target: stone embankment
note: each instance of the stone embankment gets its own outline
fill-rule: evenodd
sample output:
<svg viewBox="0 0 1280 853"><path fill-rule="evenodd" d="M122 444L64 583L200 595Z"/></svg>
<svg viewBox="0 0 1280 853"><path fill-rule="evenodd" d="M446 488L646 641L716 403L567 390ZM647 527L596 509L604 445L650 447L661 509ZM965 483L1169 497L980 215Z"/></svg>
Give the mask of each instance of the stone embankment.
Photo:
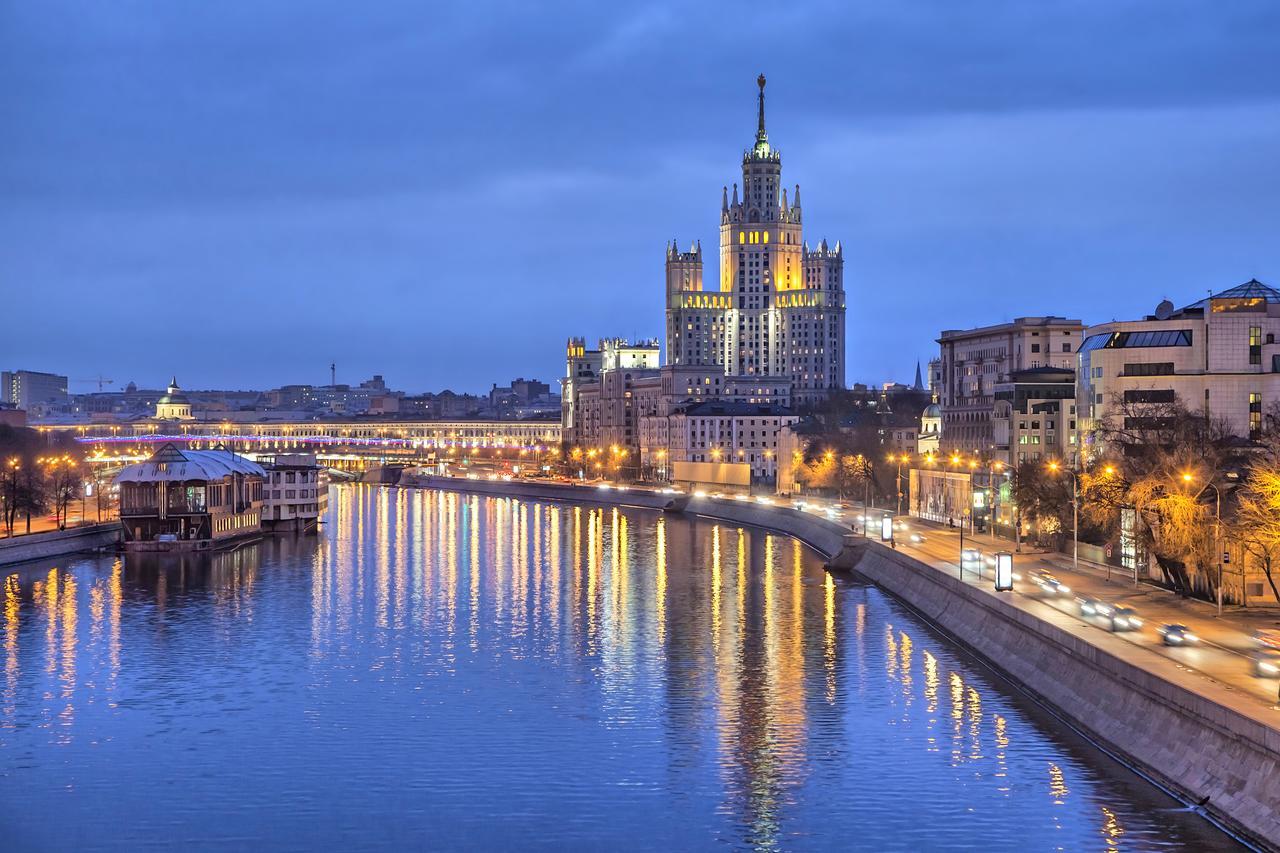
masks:
<svg viewBox="0 0 1280 853"><path fill-rule="evenodd" d="M1076 633L1040 617L1036 599L973 586L907 554L850 534L840 523L792 507L731 499L674 495L647 490L624 490L552 483L409 477L402 484L525 499L617 505L686 512L792 535L825 556L831 569L855 571L901 600L1112 753L1190 803L1202 804L1204 811L1243 838L1266 849L1280 850L1280 743L1279 712L1187 677L1167 660L1140 650L1103 631L1083 629Z"/></svg>
<svg viewBox="0 0 1280 853"><path fill-rule="evenodd" d="M120 525L118 520L89 526L17 536L0 540L0 566L73 553L116 547L120 540Z"/></svg>

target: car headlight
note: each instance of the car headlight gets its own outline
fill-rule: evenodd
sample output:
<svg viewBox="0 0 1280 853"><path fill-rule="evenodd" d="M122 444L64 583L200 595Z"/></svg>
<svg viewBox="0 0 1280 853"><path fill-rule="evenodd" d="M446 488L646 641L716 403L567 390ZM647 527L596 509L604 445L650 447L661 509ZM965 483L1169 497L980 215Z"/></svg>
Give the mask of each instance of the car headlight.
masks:
<svg viewBox="0 0 1280 853"><path fill-rule="evenodd" d="M1261 671L1272 674L1280 672L1280 667L1277 667L1275 664L1267 662L1262 662L1259 666Z"/></svg>
<svg viewBox="0 0 1280 853"><path fill-rule="evenodd" d="M1183 639L1189 642L1196 642L1199 638L1192 633L1188 632L1183 634Z"/></svg>
<svg viewBox="0 0 1280 853"><path fill-rule="evenodd" d="M1067 594L1071 592L1071 590L1068 586L1064 585L1059 585L1059 591L1064 594Z"/></svg>

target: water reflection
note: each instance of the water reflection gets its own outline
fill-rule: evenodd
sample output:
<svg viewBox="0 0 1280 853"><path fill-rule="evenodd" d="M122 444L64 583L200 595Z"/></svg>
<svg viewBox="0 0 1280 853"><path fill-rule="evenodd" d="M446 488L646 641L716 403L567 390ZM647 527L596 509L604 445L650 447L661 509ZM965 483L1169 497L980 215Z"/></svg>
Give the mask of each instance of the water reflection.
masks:
<svg viewBox="0 0 1280 853"><path fill-rule="evenodd" d="M4 688L0 711L0 756L5 774L26 774L18 795L0 808L0 821L64 808L67 783L93 797L73 803L86 813L120 807L121 789L145 792L141 825L191 838L284 839L299 847L400 846L430 836L433 846L489 847L518 838L572 838L576 846L649 839L655 847L934 847L938 827L955 833L956 847L1093 846L1192 846L1223 842L1192 817L1152 816L1168 802L1038 715L877 591L829 576L799 543L778 535L714 523L606 507L562 506L443 493L352 487L338 492L321 536L280 537L210 556L136 555L11 572L3 583ZM128 850L136 839L124 828L84 845ZM243 808L250 800L272 801L284 792L292 808L267 815ZM52 822L36 840L55 846L66 839ZM167 782L177 771L187 780L182 800Z"/></svg>

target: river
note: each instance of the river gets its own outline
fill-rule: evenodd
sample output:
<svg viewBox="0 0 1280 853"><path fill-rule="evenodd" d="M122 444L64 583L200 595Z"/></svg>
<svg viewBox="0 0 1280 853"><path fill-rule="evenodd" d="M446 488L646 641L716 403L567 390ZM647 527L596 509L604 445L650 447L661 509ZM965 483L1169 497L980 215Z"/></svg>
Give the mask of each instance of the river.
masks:
<svg viewBox="0 0 1280 853"><path fill-rule="evenodd" d="M350 486L335 489L328 521L317 535L276 537L211 556L80 557L5 570L0 627L0 846L11 851L528 849L1179 850L1231 849L1231 840L1067 729L873 586L825 573L819 556L785 536L650 511L523 502L450 493Z"/></svg>

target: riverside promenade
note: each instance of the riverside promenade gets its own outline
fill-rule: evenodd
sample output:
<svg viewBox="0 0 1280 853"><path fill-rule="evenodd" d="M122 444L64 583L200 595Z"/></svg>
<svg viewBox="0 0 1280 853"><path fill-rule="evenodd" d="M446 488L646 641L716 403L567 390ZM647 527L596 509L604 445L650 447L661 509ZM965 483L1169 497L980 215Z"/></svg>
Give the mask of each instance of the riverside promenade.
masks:
<svg viewBox="0 0 1280 853"><path fill-rule="evenodd" d="M1015 590L996 593L989 568L960 572L959 532L907 520L907 530L898 532L898 550L850 532L861 512L826 501L783 502L778 499L684 495L672 490L543 481L410 477L401 485L445 489L521 499L638 506L686 513L791 534L822 554L835 570L853 570L888 590L1117 758L1262 849L1280 850L1280 709L1276 702L1277 680L1252 676L1251 631L1269 617L1229 613L1217 619L1210 604L1185 600L1150 585L1134 587L1131 580L1114 573L1110 582L1088 569L1073 574L1058 555L1024 554L1015 556ZM1134 607L1146 621L1139 631L1115 633L1081 616L1073 595L1048 600L1030 578L1033 572L1050 569L1076 593ZM1162 621L1185 623L1207 640L1194 648L1163 647L1156 630ZM965 535L965 545L989 553L1010 548L1002 541ZM924 541L908 543L909 532L917 532Z"/></svg>

